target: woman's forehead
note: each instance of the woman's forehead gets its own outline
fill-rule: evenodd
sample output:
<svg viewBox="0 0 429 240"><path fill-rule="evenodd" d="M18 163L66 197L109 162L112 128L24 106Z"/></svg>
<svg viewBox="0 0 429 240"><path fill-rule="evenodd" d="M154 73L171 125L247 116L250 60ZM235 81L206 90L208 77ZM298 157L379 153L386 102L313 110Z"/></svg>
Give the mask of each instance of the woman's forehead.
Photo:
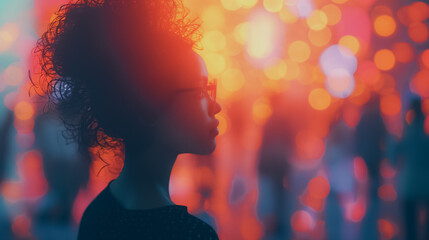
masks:
<svg viewBox="0 0 429 240"><path fill-rule="evenodd" d="M186 61L185 61L181 64L182 66L180 70L179 71L181 72L180 77L180 83L186 86L201 86L201 84L203 84L207 82L208 76L208 71L205 63L202 57L193 51L189 56Z"/></svg>

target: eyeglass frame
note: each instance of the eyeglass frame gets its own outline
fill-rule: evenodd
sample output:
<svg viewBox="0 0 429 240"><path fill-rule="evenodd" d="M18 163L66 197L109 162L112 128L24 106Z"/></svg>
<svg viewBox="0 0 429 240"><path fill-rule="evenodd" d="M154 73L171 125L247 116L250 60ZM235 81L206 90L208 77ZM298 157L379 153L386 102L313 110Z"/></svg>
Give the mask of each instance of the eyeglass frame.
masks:
<svg viewBox="0 0 429 240"><path fill-rule="evenodd" d="M173 92L176 93L191 91L198 90L196 89L201 89L201 92L208 95L214 103L216 101L217 89L217 79L213 79L206 84L208 85L204 85L203 87L185 88L182 88L174 90Z"/></svg>

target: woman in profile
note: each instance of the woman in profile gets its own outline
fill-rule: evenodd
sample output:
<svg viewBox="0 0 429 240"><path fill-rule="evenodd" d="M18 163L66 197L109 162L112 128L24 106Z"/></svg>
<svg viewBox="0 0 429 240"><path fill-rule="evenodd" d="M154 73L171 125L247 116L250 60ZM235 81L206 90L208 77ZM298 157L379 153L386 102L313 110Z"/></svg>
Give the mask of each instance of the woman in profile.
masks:
<svg viewBox="0 0 429 240"><path fill-rule="evenodd" d="M52 22L37 44L35 52L40 54L42 73L40 82L34 82L34 86L49 97L49 103L59 111L71 137L78 142L82 152L96 146L104 150L121 150L124 154L124 166L118 178L112 181L91 203L84 212L77 239L218 239L216 232L206 223L188 213L186 206L174 205L169 195L170 173L177 157L180 153L209 154L216 148L215 138L218 133L217 127L219 122L214 116L222 109L216 101L216 83L208 81L207 69L201 57L192 50L200 38L197 21L188 19L188 11L179 0L77 0L76 2L63 5L57 13L58 17Z"/></svg>

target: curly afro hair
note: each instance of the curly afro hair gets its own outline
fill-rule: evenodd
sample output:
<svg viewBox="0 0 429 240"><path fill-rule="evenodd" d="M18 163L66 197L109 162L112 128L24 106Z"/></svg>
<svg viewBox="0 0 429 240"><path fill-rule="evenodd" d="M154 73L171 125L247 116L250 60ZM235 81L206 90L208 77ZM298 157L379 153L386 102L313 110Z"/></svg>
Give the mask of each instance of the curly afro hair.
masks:
<svg viewBox="0 0 429 240"><path fill-rule="evenodd" d="M180 0L78 0L61 6L47 30L38 41L34 52L38 55L41 68L40 81L32 83L38 93L48 97L48 105L58 110L67 130L66 137L79 143L80 149L86 151L92 147L101 147L101 149L116 149L129 142L138 141L140 145L151 142L154 134L151 130L151 123L155 120L166 101L168 94L167 90L174 76L171 70L179 62L182 50L194 49L201 36L199 29L200 25L197 18L189 19L189 12Z"/></svg>

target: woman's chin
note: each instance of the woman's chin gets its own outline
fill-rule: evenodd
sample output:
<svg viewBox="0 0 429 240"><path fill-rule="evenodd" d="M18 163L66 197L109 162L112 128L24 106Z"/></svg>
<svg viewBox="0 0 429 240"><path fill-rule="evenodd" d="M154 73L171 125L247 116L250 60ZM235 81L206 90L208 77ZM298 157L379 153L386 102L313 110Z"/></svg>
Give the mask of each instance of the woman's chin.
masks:
<svg viewBox="0 0 429 240"><path fill-rule="evenodd" d="M214 152L216 148L216 142L214 138L212 140L202 146L201 146L193 152L194 154L203 155L208 155Z"/></svg>

